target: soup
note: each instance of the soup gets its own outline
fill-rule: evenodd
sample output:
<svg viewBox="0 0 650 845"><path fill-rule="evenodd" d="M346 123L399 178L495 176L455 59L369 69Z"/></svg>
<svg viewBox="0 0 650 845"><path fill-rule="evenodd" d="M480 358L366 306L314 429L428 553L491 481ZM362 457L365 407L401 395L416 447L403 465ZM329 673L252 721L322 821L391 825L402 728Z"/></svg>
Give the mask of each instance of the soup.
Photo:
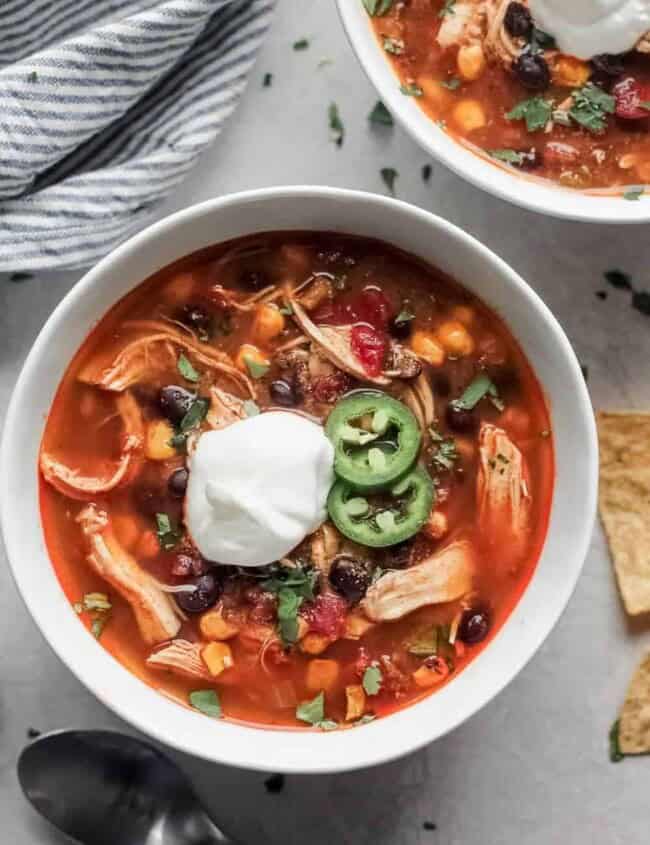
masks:
<svg viewBox="0 0 650 845"><path fill-rule="evenodd" d="M633 50L616 56L606 47L589 61L560 52L551 33L539 29L526 3L509 0L412 0L380 3L366 2L379 43L400 77L402 94L414 97L431 118L456 140L489 157L495 164L554 181L568 188L616 190L630 199L639 199L640 185L650 182L650 37L642 38Z"/></svg>
<svg viewBox="0 0 650 845"><path fill-rule="evenodd" d="M441 272L382 242L326 233L281 232L256 235L207 249L157 273L120 301L93 330L66 371L47 420L40 455L42 518L50 556L73 612L111 654L146 683L179 702L206 713L256 725L326 730L361 724L408 705L446 685L466 667L504 623L532 576L545 537L553 487L553 441L542 390L520 348L498 316Z"/></svg>

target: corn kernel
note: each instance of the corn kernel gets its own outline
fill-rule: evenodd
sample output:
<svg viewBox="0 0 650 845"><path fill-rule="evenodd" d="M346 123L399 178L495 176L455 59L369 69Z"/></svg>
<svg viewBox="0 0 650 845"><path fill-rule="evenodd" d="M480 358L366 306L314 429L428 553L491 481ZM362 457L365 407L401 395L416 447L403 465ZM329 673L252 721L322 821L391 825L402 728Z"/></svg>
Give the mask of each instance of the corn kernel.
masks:
<svg viewBox="0 0 650 845"><path fill-rule="evenodd" d="M360 718L364 712L366 704L366 697L364 689L361 685L350 685L345 687L346 699L346 712L345 721L353 721Z"/></svg>
<svg viewBox="0 0 650 845"><path fill-rule="evenodd" d="M263 345L281 334L285 327L285 319L276 305L268 303L264 303L258 306L253 326L253 334L259 344Z"/></svg>
<svg viewBox="0 0 650 845"><path fill-rule="evenodd" d="M481 77L485 70L486 66L486 58L482 47L480 43L461 46L458 52L457 59L457 65L459 74L461 78L467 81L474 81Z"/></svg>
<svg viewBox="0 0 650 845"><path fill-rule="evenodd" d="M174 431L169 423L165 420L160 419L149 422L147 426L145 440L145 454L148 459L160 461L167 460L176 456L176 450L170 443L171 439L174 435Z"/></svg>
<svg viewBox="0 0 650 845"><path fill-rule="evenodd" d="M338 680L340 669L338 662L334 660L324 659L314 659L308 663L305 681L307 687L310 691L317 692L322 690L326 691L332 688Z"/></svg>
<svg viewBox="0 0 650 845"><path fill-rule="evenodd" d="M437 337L447 354L453 357L464 357L469 355L474 351L475 345L473 339L461 322L453 320L444 323L437 329Z"/></svg>
<svg viewBox="0 0 650 845"><path fill-rule="evenodd" d="M454 108L452 112L452 118L458 129L465 133L472 132L485 126L487 121L484 109L480 102L476 100L467 99L459 102Z"/></svg>
<svg viewBox="0 0 650 845"><path fill-rule="evenodd" d="M239 628L225 619L219 610L214 610L204 613L201 617L199 623L199 628L202 635L207 639L221 641L230 639L238 634Z"/></svg>
<svg viewBox="0 0 650 845"><path fill-rule="evenodd" d="M420 358L434 366L441 366L445 360L445 352L442 346L434 336L422 331L416 331L413 335L411 342L411 349Z"/></svg>
<svg viewBox="0 0 650 845"><path fill-rule="evenodd" d="M574 88L579 88L586 84L591 75L591 70L588 63L572 56L566 55L559 55L553 60L551 68L552 80L554 84L565 87Z"/></svg>
<svg viewBox="0 0 650 845"><path fill-rule="evenodd" d="M257 347L251 344L242 344L238 352L236 359L236 365L242 372L249 373L250 369L250 363L257 364L264 367L269 366L269 361L260 351Z"/></svg>
<svg viewBox="0 0 650 845"><path fill-rule="evenodd" d="M331 643L333 641L329 638L323 635L315 633L308 633L301 639L299 644L301 651L307 654L314 655L321 654Z"/></svg>
<svg viewBox="0 0 650 845"><path fill-rule="evenodd" d="M226 643L220 642L211 642L202 649L201 654L203 661L211 675L216 677L226 670L234 665L231 649Z"/></svg>

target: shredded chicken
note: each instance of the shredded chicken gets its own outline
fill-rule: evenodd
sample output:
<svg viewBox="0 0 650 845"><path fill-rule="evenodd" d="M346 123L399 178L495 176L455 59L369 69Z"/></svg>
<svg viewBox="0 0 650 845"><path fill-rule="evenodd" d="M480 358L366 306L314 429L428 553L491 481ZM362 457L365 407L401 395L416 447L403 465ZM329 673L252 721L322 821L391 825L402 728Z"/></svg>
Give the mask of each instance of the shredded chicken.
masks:
<svg viewBox="0 0 650 845"><path fill-rule="evenodd" d="M505 15L511 0L488 0L485 11L487 26L484 42L485 50L488 56L500 62L505 68L509 70L513 62L521 53L526 46L526 40L522 38L513 38L508 32L504 24Z"/></svg>
<svg viewBox="0 0 650 845"><path fill-rule="evenodd" d="M452 13L444 16L437 35L438 44L444 49L454 46L458 46L480 40L483 34L486 8L489 4L489 0L458 0L453 6Z"/></svg>
<svg viewBox="0 0 650 845"><path fill-rule="evenodd" d="M513 443L505 431L491 424L483 423L479 435L479 454L480 462L477 480L477 499L479 522L482 534L488 543L498 542L501 555L514 556L519 552L526 538L529 528L532 499L527 479L527 471L524 459L520 451Z"/></svg>
<svg viewBox="0 0 650 845"><path fill-rule="evenodd" d="M407 348L391 339L390 343L385 366L384 375L390 378L395 378L412 379L418 377L422 372L422 364L417 355Z"/></svg>
<svg viewBox="0 0 650 845"><path fill-rule="evenodd" d="M73 468L47 452L42 452L40 456L40 467L46 481L66 496L76 499L86 500L111 491L130 482L137 474L141 466L142 448L144 437L144 426L141 412L137 402L128 391L117 396L116 403L118 412L122 419L124 430L121 448L121 456L115 467L106 475L91 476L82 474L78 468Z"/></svg>
<svg viewBox="0 0 650 845"><path fill-rule="evenodd" d="M341 536L335 527L329 522L325 522L312 537L311 548L311 554L314 565L320 572L324 579L327 579L332 563L339 551L341 543Z"/></svg>
<svg viewBox="0 0 650 845"><path fill-rule="evenodd" d="M210 408L206 417L206 421L210 428L218 430L223 429L235 422L245 419L247 415L244 406L245 401L215 386L210 389Z"/></svg>
<svg viewBox="0 0 650 845"><path fill-rule="evenodd" d="M155 377L176 366L180 351L186 353L199 368L219 372L247 392L251 398L255 398L255 391L249 378L235 367L229 355L207 344L199 343L190 333L186 333L162 321L150 320L125 322L125 328L138 334L135 338L127 341L118 354L107 360L105 354L100 353L82 368L79 378L82 382L95 385L107 390L120 392L147 378Z"/></svg>
<svg viewBox="0 0 650 845"><path fill-rule="evenodd" d="M413 382L406 386L401 396L402 400L414 414L417 420L423 435L427 437L429 428L435 421L435 402L433 394L428 378L422 372Z"/></svg>
<svg viewBox="0 0 650 845"><path fill-rule="evenodd" d="M88 504L75 519L80 525L89 547L88 562L94 571L122 595L132 607L142 637L146 643L152 645L174 638L180 629L180 614L174 601L162 590L153 577L143 570L136 561L118 542L113 532L108 513L94 504Z"/></svg>
<svg viewBox="0 0 650 845"><path fill-rule="evenodd" d="M382 576L367 592L361 608L369 619L376 622L397 620L423 606L447 602L458 599L471 590L474 570L474 550L469 540L458 540L416 565L404 570L392 571Z"/></svg>
<svg viewBox="0 0 650 845"><path fill-rule="evenodd" d="M186 678L214 681L202 659L201 652L201 643L192 643L181 639L177 639L151 653L145 662L148 666L157 669L166 670Z"/></svg>

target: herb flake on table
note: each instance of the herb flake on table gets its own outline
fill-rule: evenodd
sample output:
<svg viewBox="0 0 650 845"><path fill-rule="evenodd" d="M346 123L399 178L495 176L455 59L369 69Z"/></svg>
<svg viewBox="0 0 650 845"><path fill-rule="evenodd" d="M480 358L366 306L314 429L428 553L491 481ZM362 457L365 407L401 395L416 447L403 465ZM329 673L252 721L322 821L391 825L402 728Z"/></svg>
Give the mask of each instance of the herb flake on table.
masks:
<svg viewBox="0 0 650 845"><path fill-rule="evenodd" d="M294 42L292 46L294 51L302 51L307 49L310 45L310 41L306 38L302 38Z"/></svg>
<svg viewBox="0 0 650 845"><path fill-rule="evenodd" d="M363 4L368 14L372 17L377 17L384 16L391 8L393 4L393 0L363 0Z"/></svg>
<svg viewBox="0 0 650 845"><path fill-rule="evenodd" d="M421 169L421 175L422 179L425 183L429 183L432 173L432 164L424 164Z"/></svg>
<svg viewBox="0 0 650 845"><path fill-rule="evenodd" d="M263 87L271 87L273 80L273 74L269 72L268 72L264 74L263 81L262 83Z"/></svg>
<svg viewBox="0 0 650 845"><path fill-rule="evenodd" d="M222 711L220 701L216 691L212 690L197 690L189 693L189 702L193 708L210 717L219 719L222 715Z"/></svg>
<svg viewBox="0 0 650 845"><path fill-rule="evenodd" d="M519 103L505 115L506 119L510 121L521 120L525 121L527 131L532 133L544 129L551 119L553 111L553 107L552 103L539 96L537 96L524 100Z"/></svg>
<svg viewBox="0 0 650 845"><path fill-rule="evenodd" d="M380 174L383 181L390 193L394 196L395 194L395 182L399 175L397 169L390 167L380 169Z"/></svg>
<svg viewBox="0 0 650 845"><path fill-rule="evenodd" d="M264 781L264 785L267 792L273 794L277 794L283 791L285 784L285 775L278 773L273 774Z"/></svg>
<svg viewBox="0 0 650 845"><path fill-rule="evenodd" d="M604 278L609 284L618 289L632 290L633 289L630 275L618 269L615 269L604 272Z"/></svg>
<svg viewBox="0 0 650 845"><path fill-rule="evenodd" d="M300 567L293 568L279 568L261 583L262 589L276 594L278 601L277 617L279 633L284 645L291 645L295 643L298 637L299 626L298 619L298 612L304 600L313 600L315 596L314 590L318 576L316 570Z"/></svg>
<svg viewBox="0 0 650 845"><path fill-rule="evenodd" d="M20 283L29 280L33 278L33 274L29 272L19 271L12 273L9 277L9 281L16 283Z"/></svg>
<svg viewBox="0 0 650 845"><path fill-rule="evenodd" d="M369 114L368 119L370 123L388 126L394 126L394 121L392 116L382 101L378 100Z"/></svg>
<svg viewBox="0 0 650 845"><path fill-rule="evenodd" d="M568 113L574 121L593 133L599 133L605 130L607 123L607 116L614 113L616 109L616 98L592 83L588 83L572 93L572 105Z"/></svg>
<svg viewBox="0 0 650 845"><path fill-rule="evenodd" d="M345 129L336 103L332 102L328 109L328 117L331 140L339 147L343 145L345 134Z"/></svg>
<svg viewBox="0 0 650 845"><path fill-rule="evenodd" d="M626 756L621 752L619 742L620 724L620 720L616 720L610 729L609 734L609 758L611 762L616 763L622 761Z"/></svg>
<svg viewBox="0 0 650 845"><path fill-rule="evenodd" d="M632 301L632 307L641 313L647 316L650 316L650 293L643 291L638 291L633 294Z"/></svg>

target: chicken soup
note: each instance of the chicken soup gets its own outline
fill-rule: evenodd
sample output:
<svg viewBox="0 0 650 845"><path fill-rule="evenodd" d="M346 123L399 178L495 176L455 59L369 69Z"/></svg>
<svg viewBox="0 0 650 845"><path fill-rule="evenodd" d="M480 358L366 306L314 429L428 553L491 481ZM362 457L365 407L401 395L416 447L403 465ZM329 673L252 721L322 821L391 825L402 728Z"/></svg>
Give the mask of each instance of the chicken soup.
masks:
<svg viewBox="0 0 650 845"><path fill-rule="evenodd" d="M155 274L119 302L92 331L65 373L48 417L40 453L41 507L47 545L61 585L80 621L118 661L152 687L201 712L261 726L327 730L359 725L408 705L452 682L503 625L532 576L546 533L553 488L553 451L549 417L540 385L512 334L497 315L440 271L382 242L326 233L281 232L255 235L207 249Z"/></svg>

